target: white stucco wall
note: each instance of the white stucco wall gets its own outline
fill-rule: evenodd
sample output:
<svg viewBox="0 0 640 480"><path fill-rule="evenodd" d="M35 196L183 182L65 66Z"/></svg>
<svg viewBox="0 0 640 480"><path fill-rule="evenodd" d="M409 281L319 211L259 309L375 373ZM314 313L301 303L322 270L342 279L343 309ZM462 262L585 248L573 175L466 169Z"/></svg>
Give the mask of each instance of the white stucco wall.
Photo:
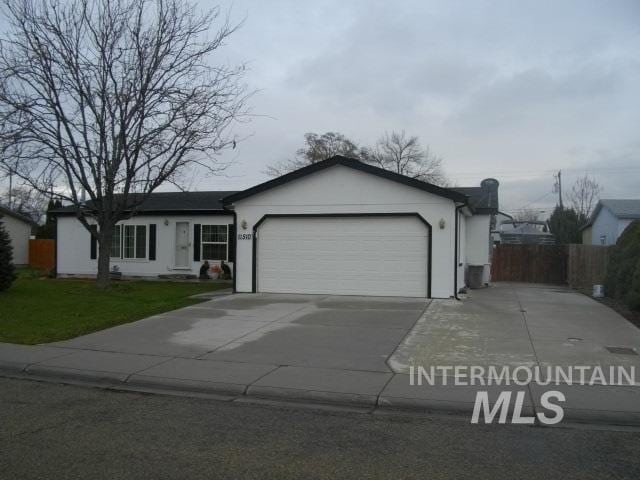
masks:
<svg viewBox="0 0 640 480"><path fill-rule="evenodd" d="M418 212L432 227L432 298L447 298L453 295L455 205L452 200L343 166L337 165L239 201L235 205L238 224L238 234L252 233L254 224L266 214L360 213ZM252 292L252 241L237 239L236 289L240 292ZM440 218L446 222L443 230L439 228ZM246 231L240 227L244 220L247 226Z"/></svg>
<svg viewBox="0 0 640 480"><path fill-rule="evenodd" d="M127 276L154 277L161 274L198 274L201 262L193 260L193 224L199 224L228 225L233 223L233 215L140 215L120 223L122 225L143 225L156 224L156 260L152 261L145 259L111 259L111 265L117 265L122 273ZM58 220L57 244L57 273L61 276L74 275L95 276L97 272L97 260L90 259L90 247L91 243L90 234L75 217L61 216ZM175 268L175 249L176 221L185 221L190 223L189 268ZM148 228L147 230L147 259L148 255ZM164 224L166 218L168 225Z"/></svg>
<svg viewBox="0 0 640 480"><path fill-rule="evenodd" d="M490 225L491 215L487 214L478 214L467 218L466 235L467 244L466 255L466 265L484 265L483 278L483 282L487 284L490 280L490 258L491 254L490 235Z"/></svg>
<svg viewBox="0 0 640 480"><path fill-rule="evenodd" d="M13 249L13 263L16 265L24 265L28 264L29 238L31 234L32 226L28 223L9 215L5 214L1 216L0 221L4 226L9 235Z"/></svg>

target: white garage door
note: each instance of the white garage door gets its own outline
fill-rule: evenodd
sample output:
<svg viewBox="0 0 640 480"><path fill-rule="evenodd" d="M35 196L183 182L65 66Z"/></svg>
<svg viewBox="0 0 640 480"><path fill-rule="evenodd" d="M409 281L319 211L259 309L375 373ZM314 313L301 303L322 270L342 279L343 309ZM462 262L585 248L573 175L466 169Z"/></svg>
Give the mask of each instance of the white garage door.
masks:
<svg viewBox="0 0 640 480"><path fill-rule="evenodd" d="M257 288L259 292L426 297L427 293L428 251L428 229L418 218L411 217L307 217L303 218L268 218L257 230Z"/></svg>

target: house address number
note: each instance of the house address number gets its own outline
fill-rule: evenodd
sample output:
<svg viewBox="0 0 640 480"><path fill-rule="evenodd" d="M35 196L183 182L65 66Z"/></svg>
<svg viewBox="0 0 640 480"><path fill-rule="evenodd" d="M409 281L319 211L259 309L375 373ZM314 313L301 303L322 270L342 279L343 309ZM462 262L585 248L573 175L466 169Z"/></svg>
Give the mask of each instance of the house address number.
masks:
<svg viewBox="0 0 640 480"><path fill-rule="evenodd" d="M241 233L237 235L238 240L251 240L252 238L252 234L250 233Z"/></svg>

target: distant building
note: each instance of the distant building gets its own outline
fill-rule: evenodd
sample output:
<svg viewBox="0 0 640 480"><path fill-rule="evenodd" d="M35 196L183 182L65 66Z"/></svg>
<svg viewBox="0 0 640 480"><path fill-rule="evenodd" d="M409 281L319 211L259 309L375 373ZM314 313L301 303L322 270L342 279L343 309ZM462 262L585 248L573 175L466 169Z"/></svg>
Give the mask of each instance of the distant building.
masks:
<svg viewBox="0 0 640 480"><path fill-rule="evenodd" d="M640 219L640 199L604 199L599 201L591 216L589 223L582 229L583 244L602 245L614 245L619 237L625 229L632 221Z"/></svg>
<svg viewBox="0 0 640 480"><path fill-rule="evenodd" d="M8 208L0 205L0 223L2 223L10 238L13 249L13 263L16 265L26 265L29 261L29 239L36 225L31 219Z"/></svg>
<svg viewBox="0 0 640 480"><path fill-rule="evenodd" d="M505 222L508 222L513 220L512 216L503 212L498 212L495 216L493 222L491 226L491 236L492 244L495 245L500 244L500 225Z"/></svg>
<svg viewBox="0 0 640 480"><path fill-rule="evenodd" d="M499 235L499 244L526 244L549 245L555 244L555 239L554 235L550 233L547 223L543 221L528 221L504 220L497 226L497 232Z"/></svg>

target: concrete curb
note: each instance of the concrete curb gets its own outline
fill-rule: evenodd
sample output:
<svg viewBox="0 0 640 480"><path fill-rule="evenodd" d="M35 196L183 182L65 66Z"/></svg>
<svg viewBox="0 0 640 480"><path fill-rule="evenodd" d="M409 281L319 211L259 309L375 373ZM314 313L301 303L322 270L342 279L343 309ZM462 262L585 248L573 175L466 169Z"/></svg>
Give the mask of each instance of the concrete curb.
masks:
<svg viewBox="0 0 640 480"><path fill-rule="evenodd" d="M376 396L372 395L355 394L335 392L306 390L279 387L257 386L249 386L246 393L247 397L276 400L283 400L289 402L296 402L303 403L308 402L316 404L327 404L352 407L367 407L372 408L376 406Z"/></svg>
<svg viewBox="0 0 640 480"><path fill-rule="evenodd" d="M50 379L54 381L59 381L70 380L76 382L87 382L91 384L107 384L111 385L125 382L128 376L127 374L115 372L108 372L74 369L41 365L30 365L25 370L26 373L43 379Z"/></svg>
<svg viewBox="0 0 640 480"><path fill-rule="evenodd" d="M18 362L4 361L0 361L0 373L14 374L18 374L24 372L31 363L25 362Z"/></svg>
<svg viewBox="0 0 640 480"><path fill-rule="evenodd" d="M616 411L594 410L575 409L568 407L564 407L564 417L563 422L577 423L582 424L610 425L623 426L631 426L635 427L640 426L640 412L624 412Z"/></svg>
<svg viewBox="0 0 640 480"><path fill-rule="evenodd" d="M411 412L419 414L433 414L463 415L471 419L474 408L474 403L464 402L466 401L441 400L397 397L381 397L377 405L378 409L383 410L397 412ZM521 412L522 417L531 417L535 416L535 411L532 405L524 405ZM513 409L511 405L509 408L509 415L513 415Z"/></svg>
<svg viewBox="0 0 640 480"><path fill-rule="evenodd" d="M215 382L211 382L196 380L165 378L138 374L134 374L129 377L125 383L129 387L141 387L145 389L158 389L166 391L178 391L188 393L199 393L229 396L238 396L243 395L246 390L247 386L242 384L238 384Z"/></svg>
<svg viewBox="0 0 640 480"><path fill-rule="evenodd" d="M22 364L3 361L0 365L0 376L79 385L110 389L190 396L206 396L222 400L237 400L241 401L264 400L285 403L350 408L357 408L367 412L407 413L413 415L438 414L471 416L474 404L466 399L447 399L385 395L386 386L378 396L365 394L309 390L258 385L167 378L137 374L131 374L74 369L31 364L24 369ZM567 405L564 408L565 416L563 422L557 425L576 424L608 425L634 427L640 426L640 412L604 410L577 408ZM530 416L535 415L535 408L530 402L526 402L521 415Z"/></svg>

